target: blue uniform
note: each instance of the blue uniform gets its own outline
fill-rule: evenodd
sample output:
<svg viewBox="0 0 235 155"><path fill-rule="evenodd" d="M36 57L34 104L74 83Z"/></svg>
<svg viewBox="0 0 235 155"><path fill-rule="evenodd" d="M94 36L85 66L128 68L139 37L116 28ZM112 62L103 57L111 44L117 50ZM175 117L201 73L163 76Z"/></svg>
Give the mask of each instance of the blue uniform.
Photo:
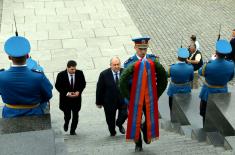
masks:
<svg viewBox="0 0 235 155"><path fill-rule="evenodd" d="M40 72L44 72L44 70L35 60L30 57L28 59L27 57L26 64L29 69L32 69ZM40 103L41 107L45 112L46 113L50 112L49 111L49 106L48 102L43 102L45 103Z"/></svg>
<svg viewBox="0 0 235 155"><path fill-rule="evenodd" d="M209 94L218 93L226 93L228 92L227 83L233 78L234 74L234 63L226 60L225 61L224 56L232 52L232 48L230 44L227 40L221 39L222 40L217 40L216 44L216 48L217 58L214 60L209 61L208 63L203 65L198 71L199 75L204 76L205 80L200 93L199 97L201 98L200 107L200 114L203 118L203 126L205 122L207 103L207 102Z"/></svg>
<svg viewBox="0 0 235 155"><path fill-rule="evenodd" d="M124 62L124 68L126 68L130 65L139 60L137 56L135 55L137 54L134 55L128 59L128 60ZM146 58L149 59L153 60L154 62L158 57L156 55L152 54L146 54Z"/></svg>
<svg viewBox="0 0 235 155"><path fill-rule="evenodd" d="M199 74L200 75L205 77L205 81L204 85L203 85L200 93L200 97L203 101L207 101L208 99L208 95L212 93L226 93L228 92L227 83L233 78L234 74L234 64L232 61L228 61L223 59L216 59L210 61L206 64L205 64L200 68L198 72Z"/></svg>
<svg viewBox="0 0 235 155"><path fill-rule="evenodd" d="M36 105L41 103L48 102L49 100L52 96L52 91L53 87L49 81L43 73L33 70L28 69L27 66L19 66L15 67L12 67L8 70L0 72L0 92L2 99L5 104L14 105ZM22 109L10 108L6 106L4 106L3 111L3 117L7 118L12 117L31 115L39 115L44 114L42 107L40 105L34 108Z"/></svg>
<svg viewBox="0 0 235 155"><path fill-rule="evenodd" d="M171 77L171 82L168 88L167 95L171 97L175 94L180 93L187 93L191 92L191 88L190 83L193 79L194 73L193 66L184 62L179 62L179 63L171 65L168 71L168 77Z"/></svg>
<svg viewBox="0 0 235 155"><path fill-rule="evenodd" d="M43 72L44 70L35 60L30 57L31 58L27 58L26 62L27 66L29 69L33 69Z"/></svg>

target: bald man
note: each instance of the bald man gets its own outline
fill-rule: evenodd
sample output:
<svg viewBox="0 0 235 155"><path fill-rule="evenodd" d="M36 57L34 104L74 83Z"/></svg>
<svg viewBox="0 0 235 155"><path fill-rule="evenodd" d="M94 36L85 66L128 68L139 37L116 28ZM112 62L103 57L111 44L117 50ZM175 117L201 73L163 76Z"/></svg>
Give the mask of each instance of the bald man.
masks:
<svg viewBox="0 0 235 155"><path fill-rule="evenodd" d="M124 99L121 97L118 85L119 79L123 69L121 67L121 63L119 58L117 57L113 57L110 61L110 68L106 69L100 73L100 75L97 83L96 96L96 105L99 109L100 108L104 107L104 109L106 120L110 134L110 136L115 136L116 132L115 127L117 126L119 129L120 133L125 134L125 130L123 126L123 124L125 121L127 117L127 108L125 104L124 103ZM118 117L116 120L116 113L118 109Z"/></svg>

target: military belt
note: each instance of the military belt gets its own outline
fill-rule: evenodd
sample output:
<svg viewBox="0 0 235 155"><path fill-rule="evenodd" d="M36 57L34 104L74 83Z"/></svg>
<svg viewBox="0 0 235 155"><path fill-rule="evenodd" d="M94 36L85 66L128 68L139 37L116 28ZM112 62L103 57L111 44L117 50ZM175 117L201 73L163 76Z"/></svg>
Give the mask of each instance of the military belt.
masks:
<svg viewBox="0 0 235 155"><path fill-rule="evenodd" d="M203 82L207 87L212 88L223 88L227 86L225 85L211 85L207 83L209 82L205 81Z"/></svg>
<svg viewBox="0 0 235 155"><path fill-rule="evenodd" d="M171 80L171 84L175 85L176 86L190 86L190 83L192 82L180 83L176 83L172 81Z"/></svg>
<svg viewBox="0 0 235 155"><path fill-rule="evenodd" d="M20 104L22 105L10 104L6 104L5 103L6 107L14 109L32 109L37 107L41 104L32 104L24 105Z"/></svg>

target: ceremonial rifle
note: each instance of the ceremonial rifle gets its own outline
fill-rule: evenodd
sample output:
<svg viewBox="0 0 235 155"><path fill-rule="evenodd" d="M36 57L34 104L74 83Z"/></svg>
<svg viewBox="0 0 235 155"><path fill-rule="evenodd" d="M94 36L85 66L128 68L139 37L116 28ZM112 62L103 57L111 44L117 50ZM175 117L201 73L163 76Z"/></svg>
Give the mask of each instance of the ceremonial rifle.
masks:
<svg viewBox="0 0 235 155"><path fill-rule="evenodd" d="M183 36L181 36L181 47L182 49L182 44Z"/></svg>
<svg viewBox="0 0 235 155"><path fill-rule="evenodd" d="M221 25L220 23L219 32L219 33L217 41L220 39L220 33L221 29Z"/></svg>
<svg viewBox="0 0 235 155"><path fill-rule="evenodd" d="M18 36L17 28L16 24L15 15L13 15L14 17L15 29L16 27L15 35Z"/></svg>

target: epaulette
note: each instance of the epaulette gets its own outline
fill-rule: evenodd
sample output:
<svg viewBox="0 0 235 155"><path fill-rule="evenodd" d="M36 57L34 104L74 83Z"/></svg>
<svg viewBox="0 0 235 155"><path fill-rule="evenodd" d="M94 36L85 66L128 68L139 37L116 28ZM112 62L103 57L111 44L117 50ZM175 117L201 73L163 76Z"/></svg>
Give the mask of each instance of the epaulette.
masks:
<svg viewBox="0 0 235 155"><path fill-rule="evenodd" d="M159 56L154 54L148 54L148 58L154 61L160 62L159 61Z"/></svg>
<svg viewBox="0 0 235 155"><path fill-rule="evenodd" d="M128 63L133 60L133 57L130 57L129 59L124 62L124 63Z"/></svg>
<svg viewBox="0 0 235 155"><path fill-rule="evenodd" d="M0 71L4 71L6 69L0 69Z"/></svg>
<svg viewBox="0 0 235 155"><path fill-rule="evenodd" d="M123 65L130 63L132 60L133 62L133 57L131 57L123 63L125 64Z"/></svg>
<svg viewBox="0 0 235 155"><path fill-rule="evenodd" d="M159 57L154 54L148 54L149 58L157 58Z"/></svg>
<svg viewBox="0 0 235 155"><path fill-rule="evenodd" d="M37 69L30 69L34 72L40 73L44 73L43 72Z"/></svg>
<svg viewBox="0 0 235 155"><path fill-rule="evenodd" d="M173 64L171 65L169 65L167 72L167 76L170 77L171 76L170 73L170 69L172 65L175 65Z"/></svg>

